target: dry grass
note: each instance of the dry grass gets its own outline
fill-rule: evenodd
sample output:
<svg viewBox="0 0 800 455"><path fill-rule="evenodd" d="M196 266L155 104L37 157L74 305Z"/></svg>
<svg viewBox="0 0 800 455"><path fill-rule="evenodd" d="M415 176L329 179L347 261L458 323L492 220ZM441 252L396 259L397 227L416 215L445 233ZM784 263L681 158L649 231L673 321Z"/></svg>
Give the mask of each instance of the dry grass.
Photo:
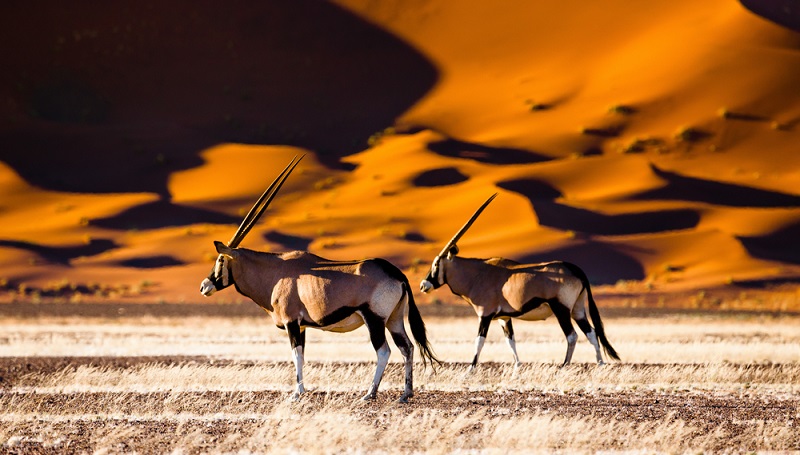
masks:
<svg viewBox="0 0 800 455"><path fill-rule="evenodd" d="M366 403L359 401L374 372L374 356L363 329L350 334L308 333L306 383L310 393L298 403L287 402L294 376L285 335L262 319L188 318L59 319L3 320L0 355L6 377L0 388L0 450L23 452L263 452L296 453L371 452L482 453L535 452L586 453L600 451L667 452L781 450L800 450L797 427L800 398L800 321L796 318L673 317L658 320L638 318L606 319L608 335L626 362L595 367L591 347L583 339L576 350L577 364L558 369L565 345L554 321L517 324L518 350L526 364L514 370L499 328L492 328L482 359L486 364L472 375L464 376L477 323L471 319L428 319L428 329L438 354L448 362L435 373L416 368L416 396L408 406L394 403L403 386L399 357L395 349L377 401Z"/></svg>

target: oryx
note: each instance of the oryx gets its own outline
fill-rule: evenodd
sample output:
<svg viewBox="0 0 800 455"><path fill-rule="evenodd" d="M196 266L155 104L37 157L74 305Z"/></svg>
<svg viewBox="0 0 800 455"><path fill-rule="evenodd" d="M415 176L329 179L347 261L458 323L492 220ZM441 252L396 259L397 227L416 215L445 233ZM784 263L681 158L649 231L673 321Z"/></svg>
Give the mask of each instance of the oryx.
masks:
<svg viewBox="0 0 800 455"><path fill-rule="evenodd" d="M286 179L300 160L295 157L266 190L251 209L228 244L214 242L218 256L210 275L201 283L201 293L206 297L233 284L242 295L250 298L270 315L279 329L286 330L291 345L298 383L292 399L297 399L304 391L302 371L306 328L311 327L334 332L348 332L366 324L372 344L377 354L377 367L371 386L363 399L371 399L375 397L390 355L385 332L387 328L405 360L405 389L399 401L404 402L413 395L412 373L413 359L413 345L407 335L404 324L404 313L408 308L408 321L424 364L430 361L438 362L431 350L423 321L416 306L407 278L399 269L384 259L369 259L350 261L331 261L304 251L277 253L260 252L238 247L279 190Z"/></svg>
<svg viewBox="0 0 800 455"><path fill-rule="evenodd" d="M522 264L503 258L476 259L459 257L457 243L489 203L496 197L496 192L481 206L453 237L433 260L430 271L420 285L421 292L426 293L447 283L453 293L461 297L471 304L479 317L479 326L474 355L470 371L476 367L491 321L495 319L499 320L514 357L515 365L520 365L513 332L512 318L527 320L543 320L551 315L555 315L567 339L567 351L563 365L570 364L577 338L571 319L575 320L596 350L596 357L599 364L604 364L598 340L609 357L619 360L618 355L607 339L586 275L578 266L567 262L551 262L539 264ZM589 322L586 315L586 300L594 329Z"/></svg>

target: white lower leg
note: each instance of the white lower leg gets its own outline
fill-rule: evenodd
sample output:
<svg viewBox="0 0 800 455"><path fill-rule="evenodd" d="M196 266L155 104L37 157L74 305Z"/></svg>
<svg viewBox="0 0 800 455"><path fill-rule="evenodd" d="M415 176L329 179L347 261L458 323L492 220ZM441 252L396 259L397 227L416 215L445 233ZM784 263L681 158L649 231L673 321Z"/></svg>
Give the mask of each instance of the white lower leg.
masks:
<svg viewBox="0 0 800 455"><path fill-rule="evenodd" d="M511 350L514 358L515 363L515 367L520 367L521 363L518 356L516 348L516 343L514 337L512 336L513 337L506 338L507 343Z"/></svg>
<svg viewBox="0 0 800 455"><path fill-rule="evenodd" d="M385 342L377 351L377 363L375 375L371 386L367 394L363 399L371 399L375 397L390 356L391 352L388 343Z"/></svg>
<svg viewBox="0 0 800 455"><path fill-rule="evenodd" d="M565 360L563 365L567 365L571 362L571 358L573 354L577 340L578 336L574 331L569 335L568 334L567 339L568 345Z"/></svg>
<svg viewBox="0 0 800 455"><path fill-rule="evenodd" d="M296 376L297 384L295 392L293 395L293 399L298 399L301 394L305 392L303 384L303 375L302 371L304 359L302 346L298 346L293 349L293 360L295 365L296 371Z"/></svg>
<svg viewBox="0 0 800 455"><path fill-rule="evenodd" d="M481 336L477 336L475 342L475 354L471 365L468 370L468 373L472 372L477 366L480 354L484 345L485 341L485 337Z"/></svg>
<svg viewBox="0 0 800 455"><path fill-rule="evenodd" d="M595 349L597 362L599 365L603 365L604 361L602 356L600 347L597 338L596 333L592 330L586 334L588 339Z"/></svg>

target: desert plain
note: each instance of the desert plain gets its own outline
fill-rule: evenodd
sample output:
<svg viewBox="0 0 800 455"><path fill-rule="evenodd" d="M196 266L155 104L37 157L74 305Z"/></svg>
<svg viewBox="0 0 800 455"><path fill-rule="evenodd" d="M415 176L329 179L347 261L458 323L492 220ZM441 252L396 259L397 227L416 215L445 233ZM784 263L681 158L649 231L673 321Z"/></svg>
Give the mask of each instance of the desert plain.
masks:
<svg viewBox="0 0 800 455"><path fill-rule="evenodd" d="M0 19L0 285L0 449L9 452L563 452L798 451L800 267L800 23L792 1L527 2L365 1L200 3L119 2L106 4L9 3ZM365 332L309 335L308 376L311 392L299 403L286 402L293 378L288 340L254 304L231 288L206 299L197 290L216 259L213 240L227 241L252 203L289 160L300 153L306 156L242 246L267 251L307 250L334 260L383 257L401 268L415 288L441 247L484 199L500 193L458 245L464 257L501 256L524 262L566 260L580 265L589 276L609 337L624 360L598 368L586 339L579 341L574 365L559 370L565 343L554 320L516 325L523 366L515 371L497 326L491 329L482 369L464 378L478 324L467 305L444 289L416 297L442 365L437 373L417 365L415 398L406 406L394 403L402 384L396 348L377 401L360 403L375 360Z"/></svg>

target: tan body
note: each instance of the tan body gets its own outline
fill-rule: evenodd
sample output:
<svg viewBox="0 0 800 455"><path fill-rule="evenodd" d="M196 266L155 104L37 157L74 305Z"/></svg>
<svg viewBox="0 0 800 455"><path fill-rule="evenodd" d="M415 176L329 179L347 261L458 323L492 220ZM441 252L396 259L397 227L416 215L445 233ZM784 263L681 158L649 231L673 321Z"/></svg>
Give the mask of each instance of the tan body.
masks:
<svg viewBox="0 0 800 455"><path fill-rule="evenodd" d="M415 305L407 279L396 267L383 259L368 259L356 261L331 261L307 252L295 251L281 254L261 252L240 248L230 248L216 241L219 257L211 275L201 284L201 291L205 296L233 284L241 294L250 298L270 315L277 326L286 331L289 337L297 373L297 388L293 396L296 400L304 391L302 368L304 360L305 329L309 327L335 332L349 332L366 324L378 361L373 382L365 398L370 399L375 397L390 355L390 351L385 332L387 328L404 358L406 379L404 393L399 400L404 402L413 395L413 346L406 332L404 319L407 309L409 325L417 342L423 361L437 361L430 350L423 322Z"/></svg>
<svg viewBox="0 0 800 455"><path fill-rule="evenodd" d="M370 260L351 262L334 262L307 252L295 251L281 254L265 253L238 248L239 258L231 263L231 271L237 290L263 308L273 319L276 325L282 328L292 322L297 322L301 328L312 327L335 332L349 332L364 325L364 318L355 312L340 320L329 317L347 309L355 309L368 302L373 302L369 309L387 322L397 309L402 310L404 293L402 283L388 277L380 267ZM398 320L402 324L402 313Z"/></svg>
<svg viewBox="0 0 800 455"><path fill-rule="evenodd" d="M570 363L577 338L571 320L575 320L595 348L598 363L604 363L597 337L612 358L618 358L605 337L585 274L577 266L563 262L552 262L537 264L522 264L502 258L476 259L459 257L455 248L449 254L434 260L429 274L421 284L421 291L427 292L446 283L453 293L460 296L472 306L479 319L479 327L474 358L470 370L476 367L491 321L496 319L500 321L517 366L519 363L511 319L531 321L542 320L555 315L567 339L568 344L564 364ZM587 302L596 330L589 323L587 317Z"/></svg>

